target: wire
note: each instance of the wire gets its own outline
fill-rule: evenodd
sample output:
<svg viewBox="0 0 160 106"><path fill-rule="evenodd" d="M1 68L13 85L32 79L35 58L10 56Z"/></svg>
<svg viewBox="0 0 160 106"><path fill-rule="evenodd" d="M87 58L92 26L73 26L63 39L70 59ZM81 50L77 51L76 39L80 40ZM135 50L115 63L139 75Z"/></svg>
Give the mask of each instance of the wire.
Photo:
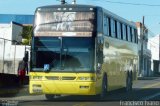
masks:
<svg viewBox="0 0 160 106"><path fill-rule="evenodd" d="M147 6L156 7L160 7L160 5L150 4L145 4L135 3L123 2L112 1L106 0L102 0L109 3L122 4L132 5L141 6Z"/></svg>

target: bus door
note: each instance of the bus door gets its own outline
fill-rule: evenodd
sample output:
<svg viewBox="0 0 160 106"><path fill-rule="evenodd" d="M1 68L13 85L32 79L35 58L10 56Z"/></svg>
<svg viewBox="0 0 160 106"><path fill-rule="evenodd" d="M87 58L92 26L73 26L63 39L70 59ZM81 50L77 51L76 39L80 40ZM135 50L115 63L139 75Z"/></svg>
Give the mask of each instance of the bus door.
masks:
<svg viewBox="0 0 160 106"><path fill-rule="evenodd" d="M96 69L97 73L96 71L97 77L97 83L100 88L102 80L103 75L102 77L103 73L102 69L103 59L103 38L101 37L97 37L96 44Z"/></svg>

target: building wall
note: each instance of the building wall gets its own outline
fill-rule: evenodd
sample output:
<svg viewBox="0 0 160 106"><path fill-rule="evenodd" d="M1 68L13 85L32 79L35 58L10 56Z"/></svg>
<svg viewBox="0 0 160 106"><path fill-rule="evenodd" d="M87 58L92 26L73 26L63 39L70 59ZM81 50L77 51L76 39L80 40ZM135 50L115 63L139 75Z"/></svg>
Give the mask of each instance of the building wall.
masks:
<svg viewBox="0 0 160 106"><path fill-rule="evenodd" d="M10 40L11 40L12 28L11 24L0 24L0 38L4 38Z"/></svg>
<svg viewBox="0 0 160 106"><path fill-rule="evenodd" d="M20 36L22 32L23 28L23 26L17 23L12 22L9 24L0 24L0 73L15 74L17 74L18 65L19 61L21 61L24 56L24 55L26 48L24 45L16 45L18 44L11 42L14 40L18 41L18 42L22 41L22 37Z"/></svg>
<svg viewBox="0 0 160 106"><path fill-rule="evenodd" d="M160 35L156 35L155 37L149 38L149 42L148 40L149 44L148 42L148 47L151 51L152 55L152 59L155 60L160 60L159 55L159 43L160 43L159 39Z"/></svg>
<svg viewBox="0 0 160 106"><path fill-rule="evenodd" d="M144 25L144 34L142 33L142 23L138 22L136 23L137 27L138 41L139 58L139 69L141 69L140 66L141 68L141 64L143 65L143 69L141 70L139 70L138 75L138 76L143 77L147 76L151 76L151 64L150 66L151 60L151 51L147 48L148 42L148 30ZM143 63L142 64L141 50L141 44L143 43ZM142 41L142 37L141 39L142 35L142 34L144 35L143 38L143 42Z"/></svg>
<svg viewBox="0 0 160 106"><path fill-rule="evenodd" d="M17 42L22 42L22 36L21 35L23 30L23 26L21 25L16 24L18 23L12 23L14 22L11 23L12 27L12 40L19 41Z"/></svg>
<svg viewBox="0 0 160 106"><path fill-rule="evenodd" d="M160 73L160 64L159 65L157 65L158 61L160 63L159 61L160 61L160 56L159 58L160 54L160 46L159 48L160 42L160 35L156 35L155 37L149 38L148 43L149 41L148 46L149 50L150 49L152 54L151 59L151 69L153 72L154 74L155 72L155 71Z"/></svg>

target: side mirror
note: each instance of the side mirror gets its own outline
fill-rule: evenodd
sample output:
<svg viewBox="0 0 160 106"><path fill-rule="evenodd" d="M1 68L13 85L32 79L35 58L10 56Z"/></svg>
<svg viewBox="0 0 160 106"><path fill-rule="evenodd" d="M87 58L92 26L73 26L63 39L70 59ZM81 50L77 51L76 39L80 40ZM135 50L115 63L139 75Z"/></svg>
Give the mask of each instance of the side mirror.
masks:
<svg viewBox="0 0 160 106"><path fill-rule="evenodd" d="M101 68L102 66L99 62L97 65L97 73L101 73Z"/></svg>

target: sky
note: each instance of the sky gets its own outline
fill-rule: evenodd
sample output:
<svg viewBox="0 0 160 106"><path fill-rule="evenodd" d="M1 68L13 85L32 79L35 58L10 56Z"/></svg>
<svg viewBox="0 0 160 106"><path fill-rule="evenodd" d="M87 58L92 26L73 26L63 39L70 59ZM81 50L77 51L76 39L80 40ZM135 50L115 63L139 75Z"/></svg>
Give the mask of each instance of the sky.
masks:
<svg viewBox="0 0 160 106"><path fill-rule="evenodd" d="M82 4L97 5L102 7L124 18L130 21L138 22L142 22L142 18L144 15L145 19L144 22L147 27L149 30L151 35L153 36L159 34L160 34L160 11L159 13L160 7L160 0L77 0L77 4ZM33 15L36 8L40 6L49 5L60 4L60 1L58 0L0 0L0 14L26 14ZM112 2L116 2L131 3L136 5L118 3L114 3ZM71 0L66 0L67 3L71 3L73 1ZM146 5L138 5L140 4L148 4ZM151 6L146 6L149 5Z"/></svg>

